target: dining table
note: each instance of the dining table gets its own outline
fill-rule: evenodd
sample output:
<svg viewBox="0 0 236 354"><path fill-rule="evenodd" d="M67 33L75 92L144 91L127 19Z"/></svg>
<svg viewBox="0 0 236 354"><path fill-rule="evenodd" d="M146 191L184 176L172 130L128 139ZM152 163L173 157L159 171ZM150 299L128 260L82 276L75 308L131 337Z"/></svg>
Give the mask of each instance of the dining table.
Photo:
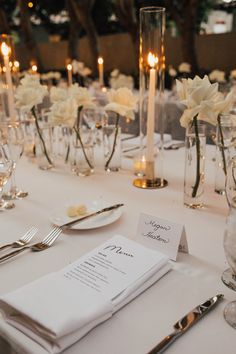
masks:
<svg viewBox="0 0 236 354"><path fill-rule="evenodd" d="M19 162L16 173L18 186L30 193L26 198L15 201L16 207L11 210L0 211L0 244L8 243L16 240L32 226L38 227L39 231L33 241L40 240L53 228L52 217L71 204L84 204L96 201L106 204L124 203L121 215L118 219L101 227L84 229L64 230L53 246L42 252L27 252L0 264L0 296L19 288L47 274L61 270L115 235L120 235L138 242L138 224L141 212L184 225L189 249L189 253L178 252L177 261L172 261L172 270L107 320L94 328L86 335L62 353L69 354L145 354L172 331L175 323L193 308L216 294L224 293L224 298L219 305L171 345L165 352L171 354L223 354L234 354L236 346L236 331L226 323L223 314L225 305L236 298L236 294L222 283L221 274L228 266L224 253L223 242L228 206L225 197L214 192L215 164L213 160L216 146L207 145L205 162L206 166L204 198L205 203L203 209L190 209L183 205L183 192L185 153L184 147L174 150L165 150L163 157L163 175L169 185L160 189L143 189L134 187L133 159L122 157L122 168L117 172L108 172L104 170L102 162L95 165L94 173L86 177L79 177L71 173L69 166L60 164L48 171L39 170L35 160L23 156ZM0 354L25 354L25 343L30 344L31 353L38 354L46 353L44 349L21 332L12 327L10 331L0 325ZM95 152L95 163L100 151Z"/></svg>

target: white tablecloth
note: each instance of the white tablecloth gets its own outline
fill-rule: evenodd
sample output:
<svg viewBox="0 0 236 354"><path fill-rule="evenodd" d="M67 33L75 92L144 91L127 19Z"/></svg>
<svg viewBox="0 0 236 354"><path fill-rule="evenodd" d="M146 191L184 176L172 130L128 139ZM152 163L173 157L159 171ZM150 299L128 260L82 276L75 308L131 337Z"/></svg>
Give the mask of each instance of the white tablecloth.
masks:
<svg viewBox="0 0 236 354"><path fill-rule="evenodd" d="M183 207L183 189L184 149L165 152L165 177L169 183L169 187L159 190L142 190L131 186L134 177L129 167L131 163L128 159L123 161L124 168L121 172L107 174L101 169L97 170L94 175L84 178L79 178L61 170L56 170L47 172L39 170L35 164L30 163L24 158L20 161L17 173L18 185L29 191L29 196L23 200L16 201L16 209L0 213L0 244L16 239L32 225L39 227L41 239L51 228L49 216L54 209L72 199L79 201L93 200L101 197L110 203L124 202L125 206L121 218L113 224L95 230L67 232L62 235L53 247L43 252L37 253L28 252L14 260L0 264L0 293L4 294L50 272L59 270L114 235L118 233L134 240L140 211L185 224L190 252L190 256L180 253L172 271L120 311L111 319L100 325L73 346L64 352L68 354L118 354L122 353L133 354L144 354L172 330L172 325L189 310L217 293L225 293L225 300L201 321L179 339L168 349L167 353L180 354L186 353L195 354L210 354L235 353L236 339L235 331L223 319L223 309L226 303L236 297L234 293L221 283L220 275L227 266L222 245L227 207L225 198L214 193L214 165L212 158L215 148L208 146L205 195L206 207L202 210L191 210ZM22 336L14 330L13 338L6 338L4 332L0 335L11 343L12 351L0 341L0 354L22 352L19 346L14 346L14 336ZM32 343L32 353L41 353L33 347ZM21 341L28 340L25 336Z"/></svg>

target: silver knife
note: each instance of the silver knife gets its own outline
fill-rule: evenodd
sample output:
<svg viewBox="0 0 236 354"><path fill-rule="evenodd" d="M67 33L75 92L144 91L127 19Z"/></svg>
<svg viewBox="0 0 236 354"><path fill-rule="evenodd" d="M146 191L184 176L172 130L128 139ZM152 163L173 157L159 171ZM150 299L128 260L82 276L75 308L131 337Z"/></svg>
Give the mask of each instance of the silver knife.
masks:
<svg viewBox="0 0 236 354"><path fill-rule="evenodd" d="M109 207L104 208L95 212L88 214L84 216L71 221L59 226L61 228L68 228L78 223L90 218L106 212L116 209L122 206L124 206L124 204L116 204Z"/></svg>
<svg viewBox="0 0 236 354"><path fill-rule="evenodd" d="M158 354L162 353L179 337L183 334L192 326L213 308L215 307L215 306L224 296L223 294L219 294L209 299L196 307L182 318L176 323L173 326L175 330L170 334L167 336L150 351L146 354Z"/></svg>

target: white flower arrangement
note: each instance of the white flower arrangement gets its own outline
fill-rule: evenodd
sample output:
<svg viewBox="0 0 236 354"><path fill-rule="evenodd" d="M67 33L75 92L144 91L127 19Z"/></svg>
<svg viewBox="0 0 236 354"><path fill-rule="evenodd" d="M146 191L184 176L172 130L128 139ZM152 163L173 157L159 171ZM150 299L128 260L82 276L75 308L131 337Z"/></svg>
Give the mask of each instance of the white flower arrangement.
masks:
<svg viewBox="0 0 236 354"><path fill-rule="evenodd" d="M193 79L183 79L182 82L176 79L177 85L177 92L181 101L186 107L180 119L181 125L186 128L191 124L195 129L197 164L198 167L200 164L200 143L198 131L198 120L202 120L214 125L218 124L220 131L221 127L220 114L229 112L231 108L233 100L233 93L231 92L224 98L223 94L218 91L218 83L211 84L207 75L202 79L197 76ZM200 174L199 169L197 169L196 178L192 193L192 197L196 196L200 180ZM223 161L225 161L224 148L222 148L222 155ZM221 140L222 146L224 146L224 142ZM226 173L226 167L224 162L225 171ZM222 138L223 140L223 135L221 133Z"/></svg>
<svg viewBox="0 0 236 354"><path fill-rule="evenodd" d="M172 77L172 78L177 76L177 71L171 66L169 66L169 68L168 72L170 77Z"/></svg>
<svg viewBox="0 0 236 354"><path fill-rule="evenodd" d="M22 111L27 112L31 111L35 119L35 123L37 132L40 140L42 144L42 148L44 152L46 158L49 164L53 165L48 153L42 134L39 124L37 115L36 110L37 105L43 102L43 98L48 94L47 86L41 85L38 75L31 75L27 74L20 82L20 85L17 87L15 95L16 101L16 107L20 108Z"/></svg>
<svg viewBox="0 0 236 354"><path fill-rule="evenodd" d="M54 72L55 71L51 71L40 75L41 80L45 80L45 81L54 79L58 81L58 79L59 81L61 77L61 73L56 71Z"/></svg>
<svg viewBox="0 0 236 354"><path fill-rule="evenodd" d="M229 111L231 107L233 95L232 92L228 94L225 99L222 93L218 92L218 83L211 84L209 80L208 76L206 76L202 79L197 76L193 79L183 79L182 81L176 80L177 93L181 101L186 107L180 119L181 126L187 128L189 124L193 121L194 117L197 117L198 120L202 120L207 122L213 125L217 125L217 118L220 113L225 113Z"/></svg>
<svg viewBox="0 0 236 354"><path fill-rule="evenodd" d="M44 97L48 95L48 93L47 86L41 85L40 82L39 77L35 75L31 75L27 74L24 78L21 79L20 84L17 88L16 91L15 95L16 101L16 107L20 108L22 111L27 112L31 111L33 107L37 106L38 104L42 103Z"/></svg>
<svg viewBox="0 0 236 354"><path fill-rule="evenodd" d="M230 75L231 80L232 79L236 79L236 69L232 70L231 69Z"/></svg>
<svg viewBox="0 0 236 354"><path fill-rule="evenodd" d="M115 134L112 151L108 159L105 164L105 168L107 169L114 154L115 150L118 133L119 127L119 122L120 116L126 117L133 120L135 119L134 112L136 108L137 103L138 99L132 92L132 91L125 87L123 87L116 90L111 90L111 91L107 93L107 95L109 102L105 107L106 112L107 111L112 111L116 113L117 114L115 128Z"/></svg>
<svg viewBox="0 0 236 354"><path fill-rule="evenodd" d="M191 66L190 64L186 62L182 62L178 67L178 71L181 73L191 73Z"/></svg>
<svg viewBox="0 0 236 354"><path fill-rule="evenodd" d="M89 76L92 72L90 68L86 67L84 63L82 62L78 62L80 61L73 60L72 62L72 66L73 74L76 74L77 73L83 77L85 77Z"/></svg>
<svg viewBox="0 0 236 354"><path fill-rule="evenodd" d="M50 122L54 125L66 125L70 127L75 131L77 139L79 140L85 158L90 168L93 168L86 154L83 143L82 138L80 134L80 114L83 108L94 108L96 107L92 100L93 99L87 88L79 87L76 83L68 88L53 87L50 92L50 98L53 103L50 109L48 116Z"/></svg>
<svg viewBox="0 0 236 354"><path fill-rule="evenodd" d="M134 81L132 76L128 75L121 74L118 69L115 69L111 72L109 82L111 88L116 90L117 89L124 87L126 87L131 90L133 89L134 85Z"/></svg>
<svg viewBox="0 0 236 354"><path fill-rule="evenodd" d="M220 70L213 70L209 75L209 77L210 81L215 82L225 82L225 72Z"/></svg>

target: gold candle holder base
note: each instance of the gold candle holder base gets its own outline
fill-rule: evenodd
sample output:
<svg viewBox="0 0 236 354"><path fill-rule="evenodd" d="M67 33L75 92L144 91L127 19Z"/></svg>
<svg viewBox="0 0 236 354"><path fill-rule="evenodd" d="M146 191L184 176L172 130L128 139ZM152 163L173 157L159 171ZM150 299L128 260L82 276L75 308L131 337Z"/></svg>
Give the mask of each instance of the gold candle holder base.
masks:
<svg viewBox="0 0 236 354"><path fill-rule="evenodd" d="M166 187L168 185L168 181L164 179L158 178L152 179L142 178L138 178L133 181L133 185L138 188L147 189L158 189Z"/></svg>

